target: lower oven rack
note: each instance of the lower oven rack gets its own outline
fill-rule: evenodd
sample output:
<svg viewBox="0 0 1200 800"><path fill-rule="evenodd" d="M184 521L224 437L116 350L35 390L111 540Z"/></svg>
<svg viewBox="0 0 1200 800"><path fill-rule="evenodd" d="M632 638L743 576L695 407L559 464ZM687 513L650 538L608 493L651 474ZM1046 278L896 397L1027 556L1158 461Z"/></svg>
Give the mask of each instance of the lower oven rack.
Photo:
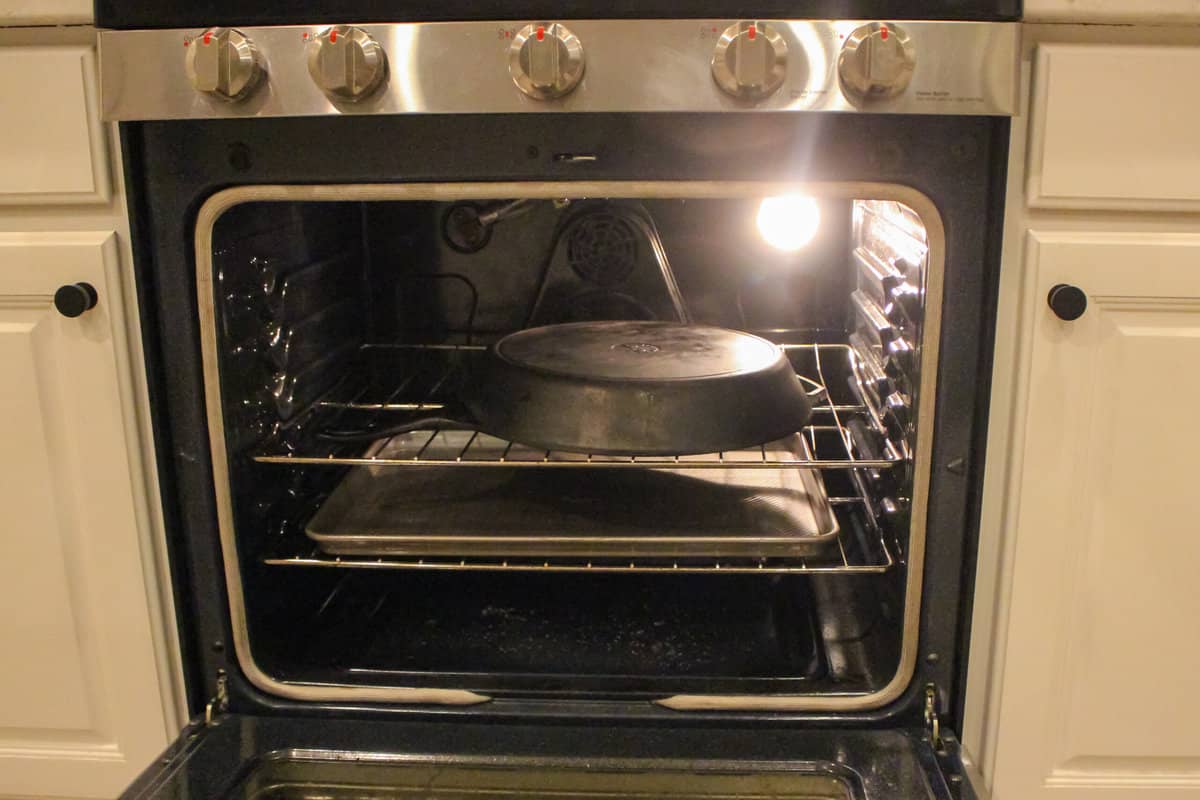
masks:
<svg viewBox="0 0 1200 800"><path fill-rule="evenodd" d="M274 566L349 569L449 571L604 573L745 574L881 574L893 568L898 562L867 501L857 496L828 498L841 522L838 536L818 554L792 558L734 559L596 558L502 558L334 556L325 554L316 548L307 548L299 552L272 555L262 559L264 564Z"/></svg>
<svg viewBox="0 0 1200 800"><path fill-rule="evenodd" d="M905 450L890 439L879 412L870 402L855 351L846 344L782 344L796 366L797 374L815 391L811 423L788 438L735 452L666 456L619 456L545 451L473 431L447 430L435 426L391 437L390 457L378 456L384 441L354 448L304 437L300 444L285 444L286 436L276 436L251 457L258 463L296 465L495 467L506 468L574 468L771 469L797 467L828 469L887 469L905 460ZM453 383L452 374L461 364L454 357L468 356L484 348L471 345L411 345L367 344L360 352L368 362L384 354L422 361L427 378L422 381L402 380L399 386L363 379L363 375L351 374L310 409L309 422L296 428L320 427L312 418L344 420L347 415L372 415L437 411L444 407L447 388ZM872 458L864 454L851 429L856 424L861 435L874 437ZM430 359L444 359L445 367L430 372L427 365ZM375 375L381 371L368 365L362 372Z"/></svg>

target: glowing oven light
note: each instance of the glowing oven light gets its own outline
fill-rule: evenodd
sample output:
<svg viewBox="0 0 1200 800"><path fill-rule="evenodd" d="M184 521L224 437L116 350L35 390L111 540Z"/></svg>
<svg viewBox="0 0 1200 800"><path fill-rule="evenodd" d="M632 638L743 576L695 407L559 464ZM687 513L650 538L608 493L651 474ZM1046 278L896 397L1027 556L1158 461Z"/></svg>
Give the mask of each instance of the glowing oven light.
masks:
<svg viewBox="0 0 1200 800"><path fill-rule="evenodd" d="M814 198L806 195L792 194L766 198L761 203L757 216L757 225L760 233L766 242L776 249L787 251L799 250L811 242L815 236L820 222L820 214L818 205Z"/></svg>

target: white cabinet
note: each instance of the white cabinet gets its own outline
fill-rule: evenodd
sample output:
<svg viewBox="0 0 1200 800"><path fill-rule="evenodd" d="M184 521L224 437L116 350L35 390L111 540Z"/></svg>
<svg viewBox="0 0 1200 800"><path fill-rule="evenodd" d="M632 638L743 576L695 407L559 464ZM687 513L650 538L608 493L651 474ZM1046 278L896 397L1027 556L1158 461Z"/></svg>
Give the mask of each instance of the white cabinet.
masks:
<svg viewBox="0 0 1200 800"><path fill-rule="evenodd" d="M0 25L33 25L90 23L93 18L93 0L0 0Z"/></svg>
<svg viewBox="0 0 1200 800"><path fill-rule="evenodd" d="M994 800L1082 799L1102 796L1111 800L1200 797L1200 552L1200 517L1196 509L1197 483L1189 461L1200 451L1200 430L1192 420L1200 377L1200 234L1120 233L1033 230L1026 237L1025 270L1028 337L1018 402L1025 415L1014 451L1020 454L1012 485L1020 501L1012 520L1016 534L1006 655L993 786ZM1044 302L1049 289L1060 282L1081 287L1090 298L1085 315L1072 323L1059 320Z"/></svg>
<svg viewBox="0 0 1200 800"><path fill-rule="evenodd" d="M1027 185L1028 205L1037 208L1098 208L1133 210L1200 210L1200 150L1194 133L1200 125L1200 85L1180 77L1200 73L1200 47L1121 44L1051 43L1038 47Z"/></svg>
<svg viewBox="0 0 1200 800"><path fill-rule="evenodd" d="M98 118L98 95L94 49L91 45L0 46L0 157L0 204L107 203L110 191L105 135Z"/></svg>
<svg viewBox="0 0 1200 800"><path fill-rule="evenodd" d="M988 449L963 740L994 800L1200 800L1200 517L1191 459L1200 449L1200 427L1191 420L1200 388L1200 278L1200 157L1191 89L1177 79L1200 68L1200 27L1027 25L1022 65L1024 110L1013 122ZM1047 293L1059 282L1080 287L1088 297L1087 311L1076 321L1061 321L1048 306Z"/></svg>
<svg viewBox="0 0 1200 800"><path fill-rule="evenodd" d="M1193 21L1200 20L1200 0L1024 0L1024 20L1038 22L1043 21L1104 22L1155 22L1160 23Z"/></svg>
<svg viewBox="0 0 1200 800"><path fill-rule="evenodd" d="M118 349L125 343L125 323L116 237L110 232L0 233L0 496L0 652L0 796L115 797L169 741L139 548L135 468L129 454L130 416L122 403ZM99 304L75 319L55 311L51 298L59 286L83 281L97 288Z"/></svg>

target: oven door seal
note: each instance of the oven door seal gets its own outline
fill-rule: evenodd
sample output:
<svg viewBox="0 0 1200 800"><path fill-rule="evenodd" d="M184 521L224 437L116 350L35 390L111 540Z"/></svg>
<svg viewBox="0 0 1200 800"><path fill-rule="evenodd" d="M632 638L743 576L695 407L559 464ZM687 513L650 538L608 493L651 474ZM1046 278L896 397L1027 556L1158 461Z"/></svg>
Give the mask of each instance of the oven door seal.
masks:
<svg viewBox="0 0 1200 800"><path fill-rule="evenodd" d="M462 706L488 702L491 697L466 690L406 687L375 687L283 681L265 673L254 660L249 636L233 515L219 373L212 239L214 226L224 212L243 203L282 201L341 202L424 200L429 201L482 200L497 197L551 199L567 196L608 196L691 199L772 196L802 191L813 196L843 199L866 198L901 202L917 213L925 224L928 241L925 320L922 340L921 403L918 412L901 652L897 672L887 684L873 693L852 695L742 694L677 694L654 701L662 707L679 711L847 712L877 709L897 700L906 690L915 674L925 558L926 518L931 468L945 252L944 224L936 206L926 195L908 186L868 181L793 183L754 181L575 181L555 182L263 185L234 187L214 193L199 210L195 231L196 285L201 335L205 398L220 542L237 660L249 683L272 695L307 702L438 704Z"/></svg>

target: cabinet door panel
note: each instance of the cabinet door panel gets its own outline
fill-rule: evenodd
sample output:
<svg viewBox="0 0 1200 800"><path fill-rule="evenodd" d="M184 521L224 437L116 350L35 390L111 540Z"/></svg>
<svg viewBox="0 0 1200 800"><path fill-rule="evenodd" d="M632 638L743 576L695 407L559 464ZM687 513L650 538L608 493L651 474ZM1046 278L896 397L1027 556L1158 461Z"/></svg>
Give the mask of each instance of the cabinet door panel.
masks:
<svg viewBox="0 0 1200 800"><path fill-rule="evenodd" d="M113 334L122 324L115 241L109 233L60 234L0 234L0 443L0 507L5 511L0 533L0 690L0 795L115 796L167 742L141 564ZM99 291L99 305L77 318L64 318L54 310L51 297L60 284L88 281Z"/></svg>
<svg viewBox="0 0 1200 800"><path fill-rule="evenodd" d="M94 48L87 46L9 46L0 48L0 205L107 203L110 190L104 131L98 119L98 91Z"/></svg>
<svg viewBox="0 0 1200 800"><path fill-rule="evenodd" d="M1016 541L994 784L997 800L1080 799L1102 796L1111 800L1200 797L1200 743L1195 722L1200 713L1200 529L1195 507L1198 487L1191 462L1200 451L1200 429L1192 422L1200 381L1200 234L1030 233L1027 247L1028 371L1022 379L1026 416L1013 483L1017 492L1010 516ZM1057 282L1077 285L1089 295L1088 311L1076 322L1061 322L1045 304L1046 293Z"/></svg>
<svg viewBox="0 0 1200 800"><path fill-rule="evenodd" d="M90 24L93 20L93 11L92 4L86 0L0 0L0 23L9 26L21 25L74 24Z"/></svg>
<svg viewBox="0 0 1200 800"><path fill-rule="evenodd" d="M1192 22L1200 20L1200 4L1193 0L1024 0L1023 19L1027 22L1040 22L1044 21L1089 23L1104 22L1148 22L1152 23L1179 22Z"/></svg>
<svg viewBox="0 0 1200 800"><path fill-rule="evenodd" d="M1200 207L1200 168L1194 131L1200 122L1200 89L1178 77L1200 71L1200 47L1153 45L1112 45L1052 43L1038 46L1031 125L1028 200L1032 208L1075 208L1161 210L1194 210Z"/></svg>

